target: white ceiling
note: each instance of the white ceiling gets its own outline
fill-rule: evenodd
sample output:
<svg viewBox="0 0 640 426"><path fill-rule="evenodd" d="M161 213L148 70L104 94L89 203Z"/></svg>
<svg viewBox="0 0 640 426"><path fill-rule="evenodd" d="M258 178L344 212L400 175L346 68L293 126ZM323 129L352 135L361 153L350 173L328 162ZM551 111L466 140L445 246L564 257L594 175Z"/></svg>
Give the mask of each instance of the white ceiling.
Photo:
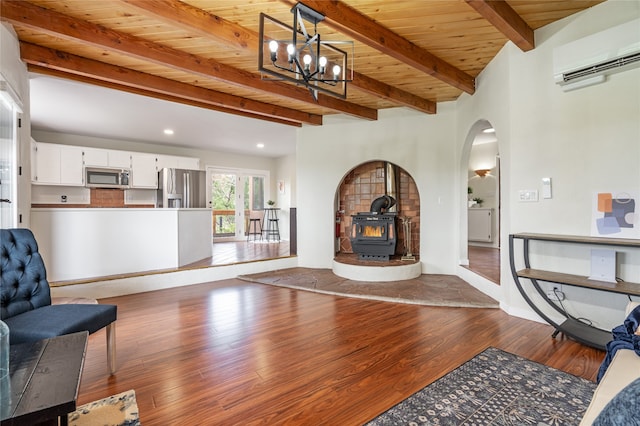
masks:
<svg viewBox="0 0 640 426"><path fill-rule="evenodd" d="M295 152L296 127L288 126L160 100L82 83L36 74L30 74L30 112L32 129L129 141L134 141L168 145L189 148L273 157L284 156ZM170 127L175 132L171 137L163 134L163 130ZM265 144L261 150L255 146L259 143Z"/></svg>

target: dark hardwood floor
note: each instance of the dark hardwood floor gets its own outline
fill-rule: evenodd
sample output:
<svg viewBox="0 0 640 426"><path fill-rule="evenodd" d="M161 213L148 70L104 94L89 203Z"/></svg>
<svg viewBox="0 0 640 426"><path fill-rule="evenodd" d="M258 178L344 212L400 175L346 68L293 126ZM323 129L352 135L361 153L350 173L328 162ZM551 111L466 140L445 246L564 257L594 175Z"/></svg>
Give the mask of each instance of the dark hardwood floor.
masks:
<svg viewBox="0 0 640 426"><path fill-rule="evenodd" d="M288 241L273 242L251 241L232 241L230 242L217 242L213 244L212 257L203 259L187 265L186 268L216 266L255 261L286 257L290 255L290 245Z"/></svg>
<svg viewBox="0 0 640 426"><path fill-rule="evenodd" d="M562 336L552 340L550 326L512 317L497 309L430 307L336 297L231 279L227 280L105 299L100 302L118 304L117 339L117 374L108 376L104 330L91 335L79 395L79 405L130 389L135 389L142 425L281 425L358 425L372 418L474 356L488 346L493 346L594 381L604 353L569 340Z"/></svg>
<svg viewBox="0 0 640 426"><path fill-rule="evenodd" d="M500 249L496 248L475 246L469 245L468 250L469 265L466 268L484 277L497 284L500 284Z"/></svg>

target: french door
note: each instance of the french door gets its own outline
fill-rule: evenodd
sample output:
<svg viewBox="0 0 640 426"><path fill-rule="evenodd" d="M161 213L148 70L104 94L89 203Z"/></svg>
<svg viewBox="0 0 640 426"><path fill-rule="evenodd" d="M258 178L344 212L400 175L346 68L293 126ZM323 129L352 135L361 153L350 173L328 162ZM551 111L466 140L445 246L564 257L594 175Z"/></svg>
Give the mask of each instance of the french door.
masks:
<svg viewBox="0 0 640 426"><path fill-rule="evenodd" d="M7 86L5 81L1 81L2 85L0 88L2 91L0 98L0 228L12 228L17 226L17 147L18 125L18 116L20 109L10 94L10 90Z"/></svg>
<svg viewBox="0 0 640 426"><path fill-rule="evenodd" d="M207 193L210 194L209 203L212 209L213 233L213 238L218 241L231 240L237 240L245 238L248 227L249 212L253 210L263 210L265 202L265 189L268 188L269 172L265 171L234 169L227 169L207 167Z"/></svg>

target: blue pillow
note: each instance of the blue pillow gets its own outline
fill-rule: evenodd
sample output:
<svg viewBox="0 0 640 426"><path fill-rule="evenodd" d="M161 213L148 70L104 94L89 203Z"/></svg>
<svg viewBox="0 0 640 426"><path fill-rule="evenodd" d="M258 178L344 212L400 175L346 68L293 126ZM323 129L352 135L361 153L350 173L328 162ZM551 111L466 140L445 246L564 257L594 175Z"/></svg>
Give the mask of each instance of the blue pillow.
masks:
<svg viewBox="0 0 640 426"><path fill-rule="evenodd" d="M638 378L624 388L608 403L595 420L593 426L640 426L640 378Z"/></svg>

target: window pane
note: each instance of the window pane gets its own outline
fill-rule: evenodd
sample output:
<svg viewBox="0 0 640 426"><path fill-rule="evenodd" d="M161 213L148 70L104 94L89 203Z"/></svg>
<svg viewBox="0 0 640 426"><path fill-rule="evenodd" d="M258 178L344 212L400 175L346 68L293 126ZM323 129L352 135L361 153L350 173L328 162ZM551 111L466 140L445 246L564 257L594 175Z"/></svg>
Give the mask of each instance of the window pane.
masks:
<svg viewBox="0 0 640 426"><path fill-rule="evenodd" d="M213 209L213 218L214 236L235 236L236 224L235 196L236 192L236 176L233 174L213 174L212 179L212 191L211 198Z"/></svg>
<svg viewBox="0 0 640 426"><path fill-rule="evenodd" d="M254 176L252 179L253 186L252 184L253 191L252 204L254 209L260 209L264 208L265 204L264 197L264 177L258 176Z"/></svg>

